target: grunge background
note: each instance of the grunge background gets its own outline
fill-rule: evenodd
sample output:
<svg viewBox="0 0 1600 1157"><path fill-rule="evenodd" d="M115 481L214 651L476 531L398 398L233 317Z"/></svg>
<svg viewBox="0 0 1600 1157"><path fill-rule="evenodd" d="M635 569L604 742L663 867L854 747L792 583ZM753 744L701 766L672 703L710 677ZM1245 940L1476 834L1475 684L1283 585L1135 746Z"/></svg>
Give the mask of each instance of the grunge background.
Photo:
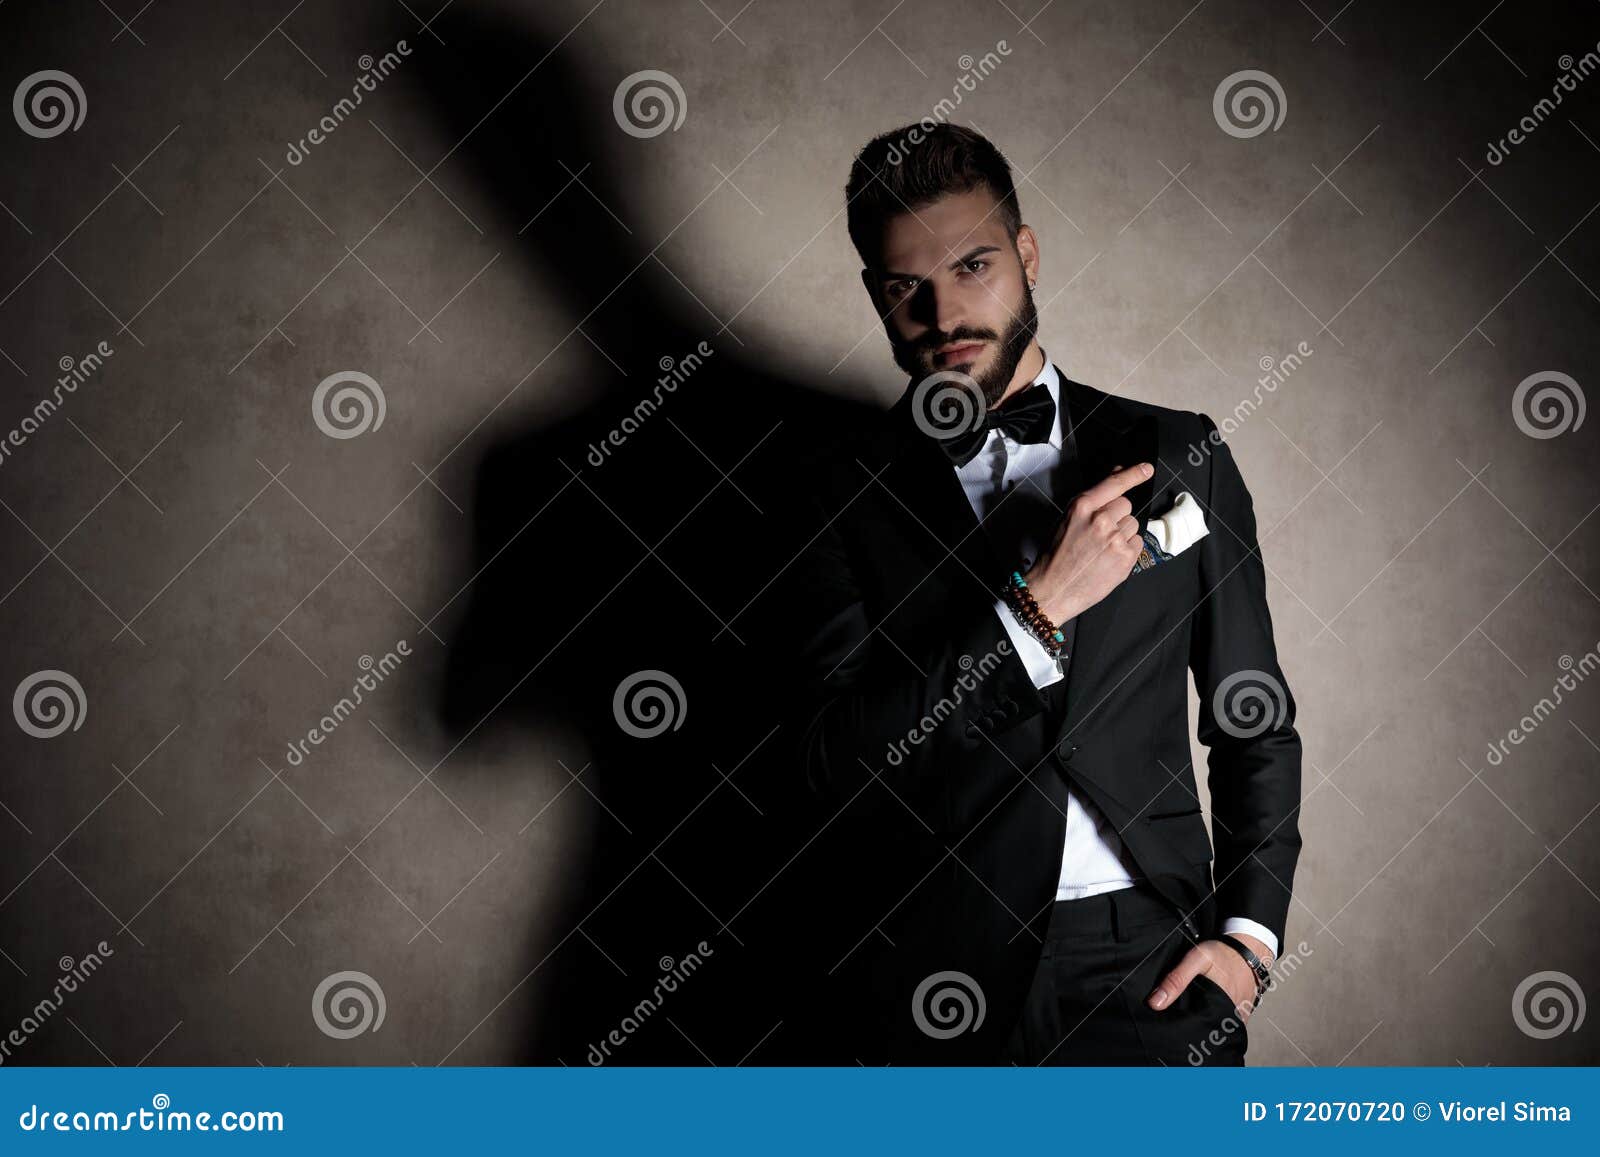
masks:
<svg viewBox="0 0 1600 1157"><path fill-rule="evenodd" d="M0 80L17 98L0 128L0 683L14 697L0 776L0 1033L7 1063L571 1064L693 954L697 964L616 1052L612 1063L774 1063L811 981L789 907L823 871L775 758L794 742L780 711L782 520L767 496L805 485L779 454L815 408L884 405L904 387L857 281L841 191L853 151L874 133L929 115L974 125L1007 151L1043 251L1042 344L1072 378L1223 419L1256 504L1276 632L1305 743L1304 841L1287 944L1305 960L1251 1020L1251 1064L1593 1064L1600 1056L1583 997L1600 989L1600 717L1596 421L1584 409L1600 378L1600 8L1579 1L1401 6L1330 0L644 2L11 0L0 7ZM652 669L672 676L654 703L676 724L646 738L612 711L619 684ZM651 393L660 406L596 465L587 452ZM639 86L661 94L662 111L622 99Z"/></svg>

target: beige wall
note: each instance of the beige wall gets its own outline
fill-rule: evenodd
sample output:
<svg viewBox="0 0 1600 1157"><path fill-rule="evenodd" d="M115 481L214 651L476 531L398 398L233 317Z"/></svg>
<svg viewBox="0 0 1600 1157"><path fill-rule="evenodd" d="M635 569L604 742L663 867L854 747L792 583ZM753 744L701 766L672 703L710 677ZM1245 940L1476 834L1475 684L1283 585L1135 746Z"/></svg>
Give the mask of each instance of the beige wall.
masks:
<svg viewBox="0 0 1600 1157"><path fill-rule="evenodd" d="M714 2L730 29L694 0L498 4L529 36L507 47L531 68L565 35L517 99L563 68L587 77L593 134L580 155L531 157L569 166L670 274L692 290L692 325L783 356L785 373L824 392L890 399L901 384L857 282L840 206L849 156L871 134L930 113L959 81L963 53L998 61L953 115L993 136L1018 169L1024 213L1043 239L1042 337L1069 375L1143 399L1239 419L1230 440L1255 498L1277 635L1305 737L1304 845L1288 937L1304 961L1250 1024L1254 1064L1593 1064L1594 1025L1541 1040L1518 1029L1512 993L1549 969L1599 992L1600 688L1583 682L1498 763L1487 755L1599 641L1594 419L1550 439L1525 434L1512 408L1519 382L1547 370L1600 386L1600 79L1589 78L1497 166L1484 155L1600 36L1591 8L1535 2L1480 15L1441 3L1427 16L1357 2L1325 30L1304 5L1255 2L1045 4L956 3ZM581 758L558 725L500 735L461 754L425 709L468 583L474 467L492 442L580 408L616 349L575 327L599 296L526 250L517 231L541 206L506 203L459 127L503 115L492 96L437 113L479 3L457 0L428 33L394 3L307 3L272 33L287 4L155 4L126 33L97 5L0 7L6 86L39 69L65 69L84 85L88 113L79 131L40 141L0 123L0 368L7 430L49 393L58 362L108 341L115 352L0 468L4 689L58 668L85 686L84 726L48 741L11 731L0 788L0 1032L48 992L61 957L80 959L104 938L116 956L16 1057L74 1062L491 1063L515 1056L530 1013L528 974L563 937L550 908L570 850L602 823L555 759ZM316 981L345 968L373 973L387 996L385 1031L342 1043L317 1032L305 1009ZM382 429L344 441L309 422L312 389L347 368L380 381L388 408ZM688 103L678 131L635 139L609 121L611 91L642 68L675 76ZM303 768L287 766L285 745L402 637L414 654ZM1281 127L1246 139L1224 134L1212 112L1217 85L1243 68L1270 72L1287 100ZM403 37L413 54L298 166L284 152L350 89L362 53L381 54ZM1313 351L1252 409L1261 362ZM407 792L436 764L444 791Z"/></svg>

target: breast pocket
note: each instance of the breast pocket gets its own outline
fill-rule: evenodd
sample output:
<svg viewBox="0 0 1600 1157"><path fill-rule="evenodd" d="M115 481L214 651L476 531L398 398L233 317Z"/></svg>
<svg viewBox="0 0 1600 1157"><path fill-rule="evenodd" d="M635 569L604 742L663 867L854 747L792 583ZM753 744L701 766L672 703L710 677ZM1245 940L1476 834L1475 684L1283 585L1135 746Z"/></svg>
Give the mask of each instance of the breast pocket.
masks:
<svg viewBox="0 0 1600 1157"><path fill-rule="evenodd" d="M1200 588L1197 546L1191 546L1188 550L1147 570L1133 572L1115 590L1119 629L1131 628L1136 632L1159 629L1189 620L1202 600L1204 592Z"/></svg>

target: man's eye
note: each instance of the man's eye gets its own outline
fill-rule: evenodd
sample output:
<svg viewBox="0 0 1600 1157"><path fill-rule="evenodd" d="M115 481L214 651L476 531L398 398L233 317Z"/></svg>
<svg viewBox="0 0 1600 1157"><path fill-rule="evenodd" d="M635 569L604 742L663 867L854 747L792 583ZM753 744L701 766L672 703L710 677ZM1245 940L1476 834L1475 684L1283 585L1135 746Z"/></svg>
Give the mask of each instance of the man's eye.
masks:
<svg viewBox="0 0 1600 1157"><path fill-rule="evenodd" d="M889 291L892 296L900 297L910 292L914 289L916 282L908 279L891 282L889 286Z"/></svg>
<svg viewBox="0 0 1600 1157"><path fill-rule="evenodd" d="M964 267L968 272L977 273L981 272L989 266L989 261L982 259L974 259L965 263Z"/></svg>

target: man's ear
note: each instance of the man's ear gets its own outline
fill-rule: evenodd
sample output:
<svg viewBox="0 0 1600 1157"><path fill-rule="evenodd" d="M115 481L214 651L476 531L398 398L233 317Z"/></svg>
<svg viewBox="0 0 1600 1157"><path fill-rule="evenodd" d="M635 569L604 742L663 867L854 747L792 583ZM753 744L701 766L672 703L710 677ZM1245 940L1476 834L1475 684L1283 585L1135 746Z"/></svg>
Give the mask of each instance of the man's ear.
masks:
<svg viewBox="0 0 1600 1157"><path fill-rule="evenodd" d="M1030 285L1037 282L1039 276L1040 258L1038 243L1035 233L1027 224L1019 226L1016 242L1016 246L1025 280Z"/></svg>

